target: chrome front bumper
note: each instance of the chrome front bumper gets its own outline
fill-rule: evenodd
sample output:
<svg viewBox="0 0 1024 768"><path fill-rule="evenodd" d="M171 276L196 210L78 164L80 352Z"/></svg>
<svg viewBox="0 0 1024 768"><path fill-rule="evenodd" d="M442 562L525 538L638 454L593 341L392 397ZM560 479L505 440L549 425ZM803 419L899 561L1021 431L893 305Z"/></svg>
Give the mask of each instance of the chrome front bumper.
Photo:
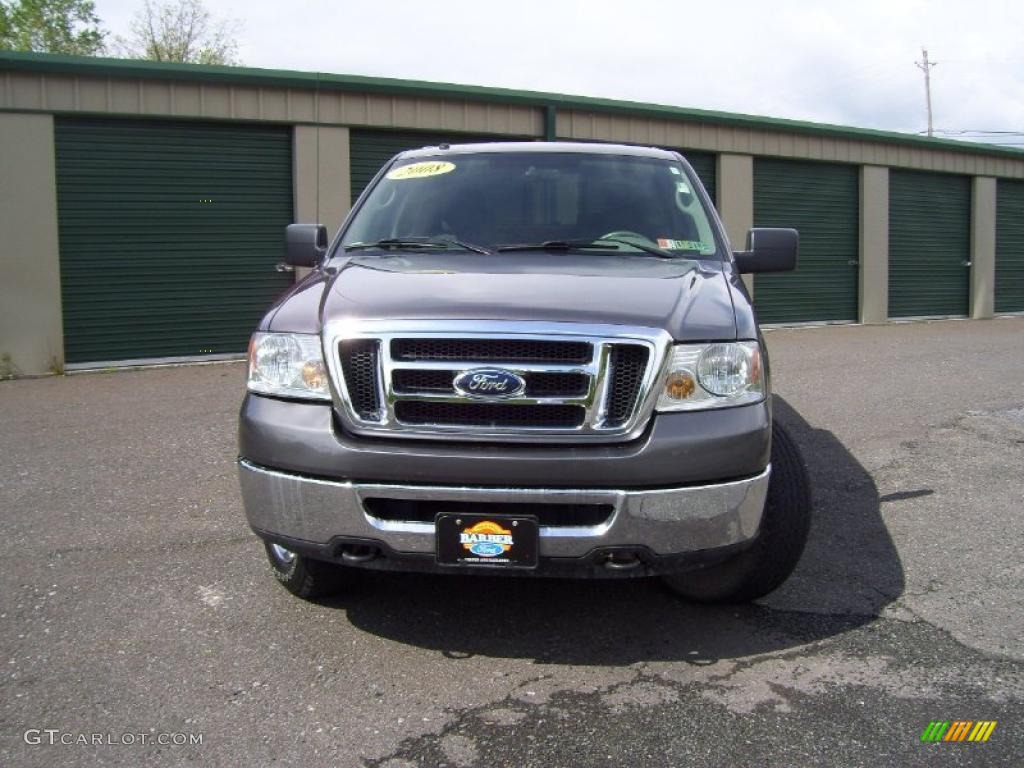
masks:
<svg viewBox="0 0 1024 768"><path fill-rule="evenodd" d="M656 490L576 489L530 489L491 487L429 486L360 483L317 479L258 466L243 459L239 461L240 482L245 510L250 526L258 532L322 546L337 537L378 541L394 552L425 555L434 553L434 523L386 521L369 515L362 501L366 498L478 502L482 505L509 503L603 504L614 507L611 516L599 526L547 527L540 528L540 557L583 557L599 547L638 547L659 555L674 555L741 545L757 536L768 488L770 466L757 476L737 481Z"/></svg>

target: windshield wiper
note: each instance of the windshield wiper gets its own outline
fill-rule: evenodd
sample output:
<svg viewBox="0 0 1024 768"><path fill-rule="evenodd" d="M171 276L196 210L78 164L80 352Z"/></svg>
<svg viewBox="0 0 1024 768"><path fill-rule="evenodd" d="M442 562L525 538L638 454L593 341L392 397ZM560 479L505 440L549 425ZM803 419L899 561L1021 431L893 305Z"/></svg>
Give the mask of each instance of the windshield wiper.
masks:
<svg viewBox="0 0 1024 768"><path fill-rule="evenodd" d="M457 239L441 237L397 237L368 242L358 242L343 246L344 250L389 249L409 249L413 250L422 249L449 249L453 246L484 255L493 255L490 250L481 246Z"/></svg>
<svg viewBox="0 0 1024 768"><path fill-rule="evenodd" d="M613 238L596 238L598 239L553 240L536 243L514 244L498 246L496 250L500 252L518 250L563 250L586 249L619 250L618 244L626 245L647 253L664 258L676 258L676 255L666 250L627 239Z"/></svg>
<svg viewBox="0 0 1024 768"><path fill-rule="evenodd" d="M496 247L497 252L520 250L566 250L586 248L593 248L618 250L617 245L604 245L594 240L579 239L581 240L551 240L538 243L526 243L501 245Z"/></svg>
<svg viewBox="0 0 1024 768"><path fill-rule="evenodd" d="M597 242L609 242L631 246L650 254L665 258L677 258L676 254L664 249L655 246L637 242L633 240L622 238L600 238Z"/></svg>

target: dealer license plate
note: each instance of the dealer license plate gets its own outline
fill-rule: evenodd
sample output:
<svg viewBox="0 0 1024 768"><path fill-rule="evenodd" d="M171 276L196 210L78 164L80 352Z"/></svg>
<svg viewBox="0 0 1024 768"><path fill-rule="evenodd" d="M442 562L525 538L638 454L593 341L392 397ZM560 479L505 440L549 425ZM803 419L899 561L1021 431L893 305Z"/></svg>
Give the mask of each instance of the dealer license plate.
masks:
<svg viewBox="0 0 1024 768"><path fill-rule="evenodd" d="M537 566L539 545L539 527L536 517L440 513L435 519L436 535L436 560L441 565L532 568Z"/></svg>

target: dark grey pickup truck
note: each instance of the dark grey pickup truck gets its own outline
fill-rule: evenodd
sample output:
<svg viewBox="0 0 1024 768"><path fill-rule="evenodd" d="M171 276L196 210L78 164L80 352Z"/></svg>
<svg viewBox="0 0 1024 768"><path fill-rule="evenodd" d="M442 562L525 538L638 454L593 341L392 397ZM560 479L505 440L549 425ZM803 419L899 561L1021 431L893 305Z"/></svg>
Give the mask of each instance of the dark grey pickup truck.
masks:
<svg viewBox="0 0 1024 768"><path fill-rule="evenodd" d="M488 575L610 577L661 576L678 594L700 601L740 601L764 595L785 581L800 557L809 529L810 497L803 461L788 434L772 422L768 357L740 273L793 269L799 241L793 229L753 229L745 251L733 252L711 202L690 165L677 152L628 146L525 142L432 147L402 153L385 166L356 203L332 244L320 224L291 225L286 234L286 261L314 270L271 308L252 337L239 436L241 488L249 524L264 543L276 577L294 594L311 598L343 585L352 568Z"/></svg>

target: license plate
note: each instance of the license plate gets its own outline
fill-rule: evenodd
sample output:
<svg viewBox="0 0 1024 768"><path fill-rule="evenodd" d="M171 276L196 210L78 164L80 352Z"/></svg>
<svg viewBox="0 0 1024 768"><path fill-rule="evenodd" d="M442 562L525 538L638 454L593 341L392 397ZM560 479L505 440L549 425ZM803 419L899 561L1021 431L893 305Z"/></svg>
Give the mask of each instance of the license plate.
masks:
<svg viewBox="0 0 1024 768"><path fill-rule="evenodd" d="M537 518L527 517L441 513L436 516L436 560L441 565L526 568L537 567L539 544L539 528Z"/></svg>

